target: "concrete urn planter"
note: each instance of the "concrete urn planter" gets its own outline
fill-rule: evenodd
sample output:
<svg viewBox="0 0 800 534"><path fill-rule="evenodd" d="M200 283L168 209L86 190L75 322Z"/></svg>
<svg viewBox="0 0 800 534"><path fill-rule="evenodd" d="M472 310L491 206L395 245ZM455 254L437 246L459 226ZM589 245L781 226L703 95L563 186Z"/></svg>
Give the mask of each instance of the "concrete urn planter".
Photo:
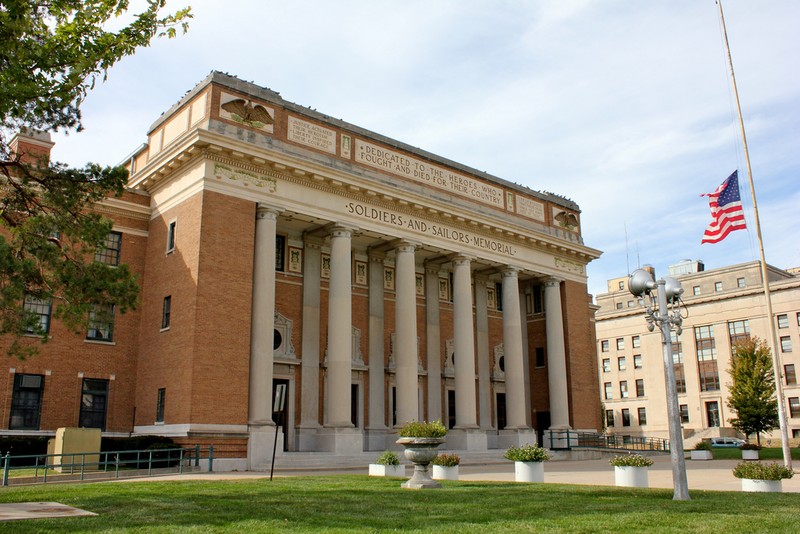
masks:
<svg viewBox="0 0 800 534"><path fill-rule="evenodd" d="M544 482L544 462L529 462L515 461L515 482Z"/></svg>
<svg viewBox="0 0 800 534"><path fill-rule="evenodd" d="M713 460L712 451L708 450L690 450L691 460Z"/></svg>
<svg viewBox="0 0 800 534"><path fill-rule="evenodd" d="M767 480L751 479L741 478L742 492L782 492L782 480Z"/></svg>
<svg viewBox="0 0 800 534"><path fill-rule="evenodd" d="M448 480L455 481L459 480L459 466L447 466L433 465L433 474L432 478L435 480Z"/></svg>
<svg viewBox="0 0 800 534"><path fill-rule="evenodd" d="M393 465L373 464L369 464L369 476L390 477L398 477L405 478L405 465Z"/></svg>
<svg viewBox="0 0 800 534"><path fill-rule="evenodd" d="M742 449L741 451L743 460L759 460L759 450L755 449Z"/></svg>
<svg viewBox="0 0 800 534"><path fill-rule="evenodd" d="M614 466L615 476L615 484L619 487L633 487L648 488L648 467L628 466Z"/></svg>
<svg viewBox="0 0 800 534"><path fill-rule="evenodd" d="M402 484L402 488L411 489L441 488L441 484L431 479L428 471L428 467L431 462L438 454L438 447L445 442L445 438L424 438L400 437L396 442L405 448L404 453L405 457L414 464L414 472L411 478L406 482Z"/></svg>

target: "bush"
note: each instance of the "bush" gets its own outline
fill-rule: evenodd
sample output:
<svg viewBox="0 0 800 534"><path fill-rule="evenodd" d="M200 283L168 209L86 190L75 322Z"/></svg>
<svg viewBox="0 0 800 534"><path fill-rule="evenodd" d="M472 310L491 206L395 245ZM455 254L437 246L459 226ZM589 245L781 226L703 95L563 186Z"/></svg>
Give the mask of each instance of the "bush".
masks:
<svg viewBox="0 0 800 534"><path fill-rule="evenodd" d="M448 432L444 425L440 421L424 422L411 421L404 424L400 429L398 433L400 437L423 438L440 438L445 436Z"/></svg>
<svg viewBox="0 0 800 534"><path fill-rule="evenodd" d="M650 458L637 454L627 454L625 455L620 455L615 457L610 460L610 465L617 467L648 467L652 465L654 461Z"/></svg>
<svg viewBox="0 0 800 534"><path fill-rule="evenodd" d="M443 467L452 467L460 465L460 456L456 454L441 453L436 456L432 462L433 465L437 465Z"/></svg>
<svg viewBox="0 0 800 534"><path fill-rule="evenodd" d="M769 463L755 462L741 462L733 469L733 473L736 478L741 478L757 480L774 480L789 479L793 477L794 472L784 466L774 462Z"/></svg>
<svg viewBox="0 0 800 534"><path fill-rule="evenodd" d="M739 446L740 451L741 450L755 450L757 451L761 449L761 448L758 444L746 442Z"/></svg>
<svg viewBox="0 0 800 534"><path fill-rule="evenodd" d="M394 452L388 450L384 452L377 458L376 463L380 465L396 466L400 465L400 461L398 455Z"/></svg>
<svg viewBox="0 0 800 534"><path fill-rule="evenodd" d="M0 439L0 453L4 456L8 453L12 456L10 467L24 467L36 465L36 458L30 458L14 459L15 456L25 456L34 455L43 456L47 454L47 449L48 437L42 436L2 436Z"/></svg>
<svg viewBox="0 0 800 534"><path fill-rule="evenodd" d="M550 458L547 450L536 445L527 444L519 447L513 446L504 453L505 458L512 461L529 462L541 462L549 460Z"/></svg>
<svg viewBox="0 0 800 534"><path fill-rule="evenodd" d="M712 447L710 442L702 440L695 444L694 449L695 450L706 450L711 451Z"/></svg>
<svg viewBox="0 0 800 534"><path fill-rule="evenodd" d="M175 449L182 448L169 437L149 435L119 438L115 437L102 438L101 451L111 453L119 451L144 451L139 453L133 452L119 452L119 458L120 464L130 468L147 469L150 458L150 450L154 451L152 455L152 468L174 467L179 461L179 451L164 452L163 449ZM115 454L107 454L107 462L115 462Z"/></svg>

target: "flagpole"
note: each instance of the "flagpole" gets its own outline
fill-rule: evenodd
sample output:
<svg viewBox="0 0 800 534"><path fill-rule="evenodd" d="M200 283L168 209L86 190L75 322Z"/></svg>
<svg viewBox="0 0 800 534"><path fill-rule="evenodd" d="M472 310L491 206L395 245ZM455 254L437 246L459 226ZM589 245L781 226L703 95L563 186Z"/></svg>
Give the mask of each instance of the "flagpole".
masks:
<svg viewBox="0 0 800 534"><path fill-rule="evenodd" d="M778 351L777 335L774 321L768 274L754 184L739 96L734 71L721 0L717 0L719 11L726 53L730 69L732 84L738 116L754 212L754 219L760 253L761 274L766 306L773 360L776 395L778 403L778 413L782 444L784 464L788 469L793 468L789 443L788 428L784 400L782 380L783 369Z"/></svg>

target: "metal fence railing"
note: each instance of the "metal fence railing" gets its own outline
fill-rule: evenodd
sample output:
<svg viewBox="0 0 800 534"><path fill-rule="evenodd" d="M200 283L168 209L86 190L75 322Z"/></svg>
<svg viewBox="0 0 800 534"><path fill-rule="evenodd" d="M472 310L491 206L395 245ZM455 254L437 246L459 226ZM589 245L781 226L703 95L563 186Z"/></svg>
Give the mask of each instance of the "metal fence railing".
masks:
<svg viewBox="0 0 800 534"><path fill-rule="evenodd" d="M578 448L591 448L648 451L654 451L669 452L669 441L664 439L625 435L578 432L570 430L551 430L545 437L545 444L554 449L568 450Z"/></svg>
<svg viewBox="0 0 800 534"><path fill-rule="evenodd" d="M13 483L42 483L93 479L97 480L106 479L162 475L166 473L182 473L186 470L195 471L200 469L201 459L209 471L213 470L214 451L213 446L203 447L198 446L188 448L155 448L151 449L38 455L12 455L8 453L2 456L2 486L7 486Z"/></svg>

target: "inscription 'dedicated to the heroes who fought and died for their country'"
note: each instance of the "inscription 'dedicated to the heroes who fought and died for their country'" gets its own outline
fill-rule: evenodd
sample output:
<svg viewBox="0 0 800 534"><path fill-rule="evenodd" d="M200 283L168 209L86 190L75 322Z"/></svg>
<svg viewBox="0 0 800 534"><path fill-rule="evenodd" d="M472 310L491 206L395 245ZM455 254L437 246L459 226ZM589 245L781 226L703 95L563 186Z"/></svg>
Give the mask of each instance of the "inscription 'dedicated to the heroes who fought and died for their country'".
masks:
<svg viewBox="0 0 800 534"><path fill-rule="evenodd" d="M466 245L509 256L515 256L517 252L515 247L501 241L490 239L461 230L450 228L439 224L435 224L402 214L395 213L385 210L354 202L350 202L345 205L347 213L360 217L403 228L419 233L436 237L460 244Z"/></svg>
<svg viewBox="0 0 800 534"><path fill-rule="evenodd" d="M355 144L355 157L356 161L378 169L385 170L446 191L474 200L500 208L504 207L503 193L502 189L471 178L385 148L356 139Z"/></svg>

